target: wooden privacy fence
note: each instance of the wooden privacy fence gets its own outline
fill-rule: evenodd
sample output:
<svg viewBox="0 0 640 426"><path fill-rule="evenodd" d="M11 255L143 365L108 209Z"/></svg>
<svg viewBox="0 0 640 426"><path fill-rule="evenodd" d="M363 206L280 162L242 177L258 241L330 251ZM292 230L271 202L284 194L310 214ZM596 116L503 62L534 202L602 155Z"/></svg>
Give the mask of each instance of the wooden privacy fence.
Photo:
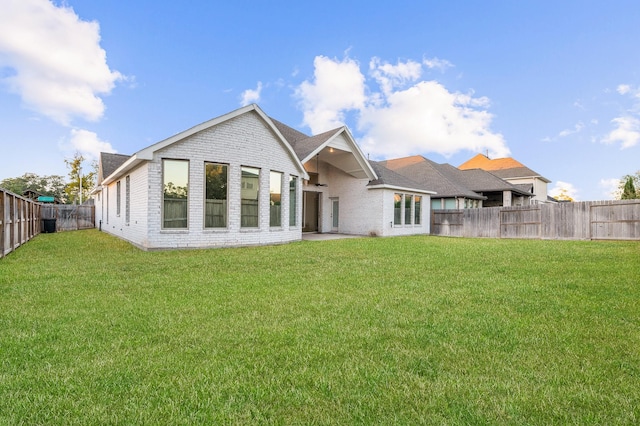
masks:
<svg viewBox="0 0 640 426"><path fill-rule="evenodd" d="M55 204L41 205L41 218L46 228L48 220L55 220L55 229L51 231L68 231L95 228L95 205L75 205Z"/></svg>
<svg viewBox="0 0 640 426"><path fill-rule="evenodd" d="M0 258L5 256L40 233L40 212L41 204L12 193L0 188Z"/></svg>
<svg viewBox="0 0 640 426"><path fill-rule="evenodd" d="M457 210L432 210L431 221L431 235L470 237L549 239L602 240L640 240L640 200L617 200L615 201L579 202L550 204L542 204L520 207L499 207Z"/></svg>

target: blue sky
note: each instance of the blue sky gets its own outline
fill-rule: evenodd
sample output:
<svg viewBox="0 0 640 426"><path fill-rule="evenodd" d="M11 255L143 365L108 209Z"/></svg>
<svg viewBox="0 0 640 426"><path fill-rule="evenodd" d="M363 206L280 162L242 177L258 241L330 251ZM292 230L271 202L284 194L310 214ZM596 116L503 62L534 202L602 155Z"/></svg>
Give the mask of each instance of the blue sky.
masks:
<svg viewBox="0 0 640 426"><path fill-rule="evenodd" d="M416 154L457 166L481 151L494 157L511 156L551 180L549 190L562 186L577 200L610 199L619 177L640 171L640 3L636 1L445 1L397 2L331 1L318 2L280 1L191 2L74 0L50 2L46 0L0 0L0 179L29 173L67 175L64 160L78 151L90 159L102 151L131 154L151 144L248 103L258 103L267 114L311 135L346 123L365 153L375 160Z"/></svg>

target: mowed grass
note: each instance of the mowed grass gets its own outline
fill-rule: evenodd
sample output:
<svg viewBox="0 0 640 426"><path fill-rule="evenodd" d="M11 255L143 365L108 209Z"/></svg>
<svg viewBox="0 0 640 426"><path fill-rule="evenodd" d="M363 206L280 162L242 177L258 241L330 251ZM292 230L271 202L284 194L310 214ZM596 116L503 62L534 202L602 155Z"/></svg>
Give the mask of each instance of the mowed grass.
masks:
<svg viewBox="0 0 640 426"><path fill-rule="evenodd" d="M640 244L636 242L540 241L439 238L435 237L365 238L234 249L143 252L122 241L93 230L41 235L0 261L0 424L619 424L640 423Z"/></svg>

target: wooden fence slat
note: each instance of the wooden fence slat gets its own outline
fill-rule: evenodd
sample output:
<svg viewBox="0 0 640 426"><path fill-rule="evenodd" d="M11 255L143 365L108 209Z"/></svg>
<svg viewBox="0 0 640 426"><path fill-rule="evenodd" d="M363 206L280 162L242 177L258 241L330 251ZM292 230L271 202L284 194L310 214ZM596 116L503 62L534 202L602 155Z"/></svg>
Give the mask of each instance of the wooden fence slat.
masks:
<svg viewBox="0 0 640 426"><path fill-rule="evenodd" d="M12 193L0 188L0 259L38 235L40 230L39 224L40 216L39 203Z"/></svg>
<svg viewBox="0 0 640 426"><path fill-rule="evenodd" d="M611 200L607 201L563 203L516 207L494 207L458 210L432 210L431 219L431 235L475 237L507 238L556 239L576 239L580 240L591 239L640 240L640 200Z"/></svg>

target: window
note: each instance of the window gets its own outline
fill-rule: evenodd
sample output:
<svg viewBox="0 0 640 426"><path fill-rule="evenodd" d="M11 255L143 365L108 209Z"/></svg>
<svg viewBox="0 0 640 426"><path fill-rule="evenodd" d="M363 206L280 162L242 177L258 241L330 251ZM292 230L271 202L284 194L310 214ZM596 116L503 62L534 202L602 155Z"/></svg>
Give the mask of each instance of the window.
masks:
<svg viewBox="0 0 640 426"><path fill-rule="evenodd" d="M188 211L188 184L189 162L185 160L163 160L163 219L162 221L164 229L186 229L188 225L187 215Z"/></svg>
<svg viewBox="0 0 640 426"><path fill-rule="evenodd" d="M241 169L241 227L259 227L259 185L260 169L256 168L242 166Z"/></svg>
<svg viewBox="0 0 640 426"><path fill-rule="evenodd" d="M297 176L290 176L289 181L289 226L296 226L297 214Z"/></svg>
<svg viewBox="0 0 640 426"><path fill-rule="evenodd" d="M416 225L420 225L421 223L421 201L422 197L417 195L414 198L414 224Z"/></svg>
<svg viewBox="0 0 640 426"><path fill-rule="evenodd" d="M398 193L394 194L394 225L400 225L403 223L401 222L402 216L402 194Z"/></svg>
<svg viewBox="0 0 640 426"><path fill-rule="evenodd" d="M118 181L116 185L116 216L119 217L121 212L121 181Z"/></svg>
<svg viewBox="0 0 640 426"><path fill-rule="evenodd" d="M282 227L282 208L281 204L282 186L282 178L283 174L279 172L270 171L270 227Z"/></svg>
<svg viewBox="0 0 640 426"><path fill-rule="evenodd" d="M227 227L227 215L228 177L228 165L209 163L205 163L205 228L223 228Z"/></svg>
<svg viewBox="0 0 640 426"><path fill-rule="evenodd" d="M406 195L405 193L404 197L405 201L404 206L405 204L405 213L404 224L408 225L412 223L412 198L414 198L410 195Z"/></svg>
<svg viewBox="0 0 640 426"><path fill-rule="evenodd" d="M126 176L125 185L125 224L129 226L130 218L130 176Z"/></svg>
<svg viewBox="0 0 640 426"><path fill-rule="evenodd" d="M446 201L445 202L444 209L450 210L451 209L457 209L456 200L457 199L449 198L444 200Z"/></svg>
<svg viewBox="0 0 640 426"><path fill-rule="evenodd" d="M394 219L393 224L396 226L402 226L421 225L422 204L422 196L408 194L396 193L394 195Z"/></svg>

